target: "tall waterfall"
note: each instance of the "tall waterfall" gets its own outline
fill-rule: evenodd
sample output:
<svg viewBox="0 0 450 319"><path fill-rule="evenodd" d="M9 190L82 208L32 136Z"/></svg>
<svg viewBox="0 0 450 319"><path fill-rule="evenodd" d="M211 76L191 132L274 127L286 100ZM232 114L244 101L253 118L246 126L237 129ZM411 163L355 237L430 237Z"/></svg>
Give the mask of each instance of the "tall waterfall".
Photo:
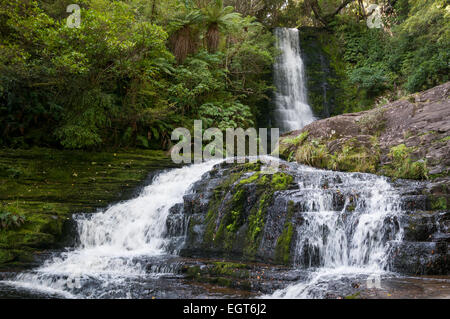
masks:
<svg viewBox="0 0 450 319"><path fill-rule="evenodd" d="M306 81L303 61L301 57L300 46L299 33L298 29L278 28L274 31L277 39L277 47L280 49L281 53L276 62L274 68L274 79L277 90L275 97L275 102L276 106L275 113L275 121L282 133L300 129L309 124L315 120L313 113L307 101L307 92L305 82Z"/></svg>

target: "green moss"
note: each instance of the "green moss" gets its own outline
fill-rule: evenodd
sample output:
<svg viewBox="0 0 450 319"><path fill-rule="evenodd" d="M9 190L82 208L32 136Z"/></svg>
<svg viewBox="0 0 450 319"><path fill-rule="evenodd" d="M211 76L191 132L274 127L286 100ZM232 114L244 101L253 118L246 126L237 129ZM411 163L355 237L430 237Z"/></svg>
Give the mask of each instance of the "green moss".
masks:
<svg viewBox="0 0 450 319"><path fill-rule="evenodd" d="M204 248L218 250L227 254L242 253L245 258L249 260L254 260L262 237L267 211L273 200L273 195L275 191L279 191L287 189L293 181L293 177L285 173L280 172L273 175L267 174L263 174L258 171L246 178L241 177L248 172L239 165L232 169L233 172L239 171L239 173L231 173L214 191L214 199L210 201L208 212L205 222L206 226L203 241ZM257 204L248 207L247 199L256 195ZM252 194L248 193L251 188Z"/></svg>
<svg viewBox="0 0 450 319"><path fill-rule="evenodd" d="M271 182L273 190L284 190L288 188L292 183L293 181L293 177L290 175L283 173L279 173L281 172L274 174L272 177L272 182Z"/></svg>
<svg viewBox="0 0 450 319"><path fill-rule="evenodd" d="M314 140L309 141L305 143L297 149L295 157L296 161L300 163L316 167L322 168L326 168L328 164L329 158L329 153L326 145L321 143L321 141L313 139Z"/></svg>
<svg viewBox="0 0 450 319"><path fill-rule="evenodd" d="M221 276L229 276L235 278L247 278L249 277L249 273L247 269L248 267L247 265L243 264L228 262L213 262L213 267L209 268L208 272L210 275Z"/></svg>
<svg viewBox="0 0 450 319"><path fill-rule="evenodd" d="M214 265L220 269L244 269L248 268L248 265L240 263L226 262L213 262Z"/></svg>
<svg viewBox="0 0 450 319"><path fill-rule="evenodd" d="M217 278L217 284L224 287L232 287L232 282L231 280L227 278L226 278L221 277Z"/></svg>
<svg viewBox="0 0 450 319"><path fill-rule="evenodd" d="M254 182L259 179L260 175L258 171L257 173L255 173L248 178L246 179L241 180L239 183L242 184L249 184Z"/></svg>
<svg viewBox="0 0 450 319"><path fill-rule="evenodd" d="M358 299L362 298L360 296L360 292L357 292L357 293L347 296L344 297L344 299Z"/></svg>
<svg viewBox="0 0 450 319"><path fill-rule="evenodd" d="M258 162L252 163L252 162L244 164L241 171L246 172L257 172L261 171L262 163L261 161L256 161Z"/></svg>
<svg viewBox="0 0 450 319"><path fill-rule="evenodd" d="M201 276L201 271L200 266L190 266L192 267L188 267L186 271L186 277L190 279L192 279L197 278Z"/></svg>
<svg viewBox="0 0 450 319"><path fill-rule="evenodd" d="M432 198L431 205L432 210L441 211L446 211L447 209L447 198L445 197L438 197L436 198Z"/></svg>
<svg viewBox="0 0 450 319"><path fill-rule="evenodd" d="M293 227L292 223L288 222L286 224L282 234L280 236L277 241L275 252L275 257L276 261L283 264L288 265L290 261L290 247L293 234Z"/></svg>
<svg viewBox="0 0 450 319"><path fill-rule="evenodd" d="M55 244L55 236L47 233L35 232L23 229L16 231L2 231L0 234L0 244L2 247L15 248L20 248L24 246L28 247L37 248L50 248L52 244Z"/></svg>
<svg viewBox="0 0 450 319"><path fill-rule="evenodd" d="M308 130L301 133L301 134L294 138L286 138L282 140L282 143L285 144L290 145L297 146L303 143L307 138L309 134Z"/></svg>
<svg viewBox="0 0 450 319"><path fill-rule="evenodd" d="M14 260L15 259L15 255L10 250L0 249L0 264L2 264L10 262Z"/></svg>
<svg viewBox="0 0 450 319"><path fill-rule="evenodd" d="M292 157L292 153L285 155L288 153L280 154L281 157L291 160L295 159L299 163L315 167L320 168L338 171L355 172L361 172L385 175L394 178L413 179L420 180L447 176L446 172L438 175L429 176L426 160L414 160L412 157L415 149L406 147L405 143L391 148L388 155L392 162L381 167L380 162L381 152L377 136L382 125L378 127L374 126L370 127L369 122L381 123L381 119L377 120L372 119L364 122L364 126L373 134L369 141L359 141L355 138L349 139L337 146L332 146L336 151L330 152L328 146L335 140L322 138L316 139L305 139L295 150L295 158Z"/></svg>
<svg viewBox="0 0 450 319"><path fill-rule="evenodd" d="M411 157L411 152L412 154L414 150L412 148L408 148L404 143L399 145L391 148L389 155L392 161L390 165L385 165L382 169L383 173L394 178L413 179L421 180L422 179L428 179L428 171L427 166L425 160L414 161Z"/></svg>
<svg viewBox="0 0 450 319"><path fill-rule="evenodd" d="M450 141L450 136L446 136L448 137L445 137L436 141L438 143L445 143L449 141Z"/></svg>
<svg viewBox="0 0 450 319"><path fill-rule="evenodd" d="M3 231L19 228L25 223L26 219L26 218L21 212L20 213L16 207L8 207L4 204L0 209L0 231L5 230Z"/></svg>
<svg viewBox="0 0 450 319"><path fill-rule="evenodd" d="M250 277L248 265L229 262L213 262L207 264L202 267L198 266L191 266L186 269L186 278L194 281L228 287L238 288L248 290L251 288L251 284L246 280Z"/></svg>
<svg viewBox="0 0 450 319"><path fill-rule="evenodd" d="M299 136L293 138L291 137L285 137L280 138L278 149L277 151L281 157L289 161L291 161L292 160L295 153L295 149L297 148L305 142L309 135L309 131L305 131L298 135Z"/></svg>
<svg viewBox="0 0 450 319"><path fill-rule="evenodd" d="M334 170L352 172L357 172L376 173L379 159L379 154L375 144L371 150L364 146L360 145L355 141L349 141L338 151L331 155L327 162L326 168Z"/></svg>
<svg viewBox="0 0 450 319"><path fill-rule="evenodd" d="M291 201L289 201L288 205L286 221L285 222L283 232L277 240L275 251L275 258L276 262L287 265L290 263L290 259L291 243L294 231L292 221L294 210L294 203Z"/></svg>
<svg viewBox="0 0 450 319"><path fill-rule="evenodd" d="M250 215L248 219L247 244L244 250L244 254L251 259L254 258L260 243L260 236L264 228L266 215L268 206L272 201L273 192L268 192L261 195L259 202L257 207L253 208Z"/></svg>
<svg viewBox="0 0 450 319"><path fill-rule="evenodd" d="M206 228L204 236L203 243L208 246L211 245L215 247L230 250L235 237L236 232L242 224L243 220L240 215L243 210L243 205L245 198L245 193L242 187L243 184L238 183L239 180L246 171L248 166L244 169L240 168L237 173L231 173L229 177L224 180L214 191L214 199L210 201L208 212L206 219ZM232 193L232 199L226 206L219 225L216 220L219 218L219 208L225 196L230 192ZM232 187L237 183L240 184L236 188Z"/></svg>
<svg viewBox="0 0 450 319"><path fill-rule="evenodd" d="M57 243L63 232L64 224L72 213L94 211L126 196L145 179L150 171L174 166L171 160L161 151L133 150L105 152L65 151L43 148L34 148L29 150L22 150L0 149L0 206L6 210L14 212L23 217L25 222L14 230L0 230L0 247L16 256L14 260L27 260L36 249L52 247Z"/></svg>
<svg viewBox="0 0 450 319"><path fill-rule="evenodd" d="M34 251L27 249L6 249L0 248L0 264L5 264L14 267L20 267L25 266L25 265L33 260L33 256L32 252Z"/></svg>

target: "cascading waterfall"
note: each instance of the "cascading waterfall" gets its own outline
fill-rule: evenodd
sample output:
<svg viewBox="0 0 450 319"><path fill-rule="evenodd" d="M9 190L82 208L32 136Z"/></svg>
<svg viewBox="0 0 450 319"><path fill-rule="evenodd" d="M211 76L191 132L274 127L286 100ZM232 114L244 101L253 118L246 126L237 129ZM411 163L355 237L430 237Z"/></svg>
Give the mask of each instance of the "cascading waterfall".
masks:
<svg viewBox="0 0 450 319"><path fill-rule="evenodd" d="M275 97L275 102L276 106L275 113L275 120L282 133L301 129L315 120L313 113L307 101L307 92L305 82L305 76L304 65L301 57L300 46L299 33L298 29L278 28L274 31L277 39L277 47L281 50L281 54L278 58L274 66L274 80L277 90Z"/></svg>
<svg viewBox="0 0 450 319"><path fill-rule="evenodd" d="M183 196L188 193L192 185L214 166L215 162L211 162L175 169L159 175L151 185L147 186L137 198L114 205L102 212L88 216L80 215L76 217L80 242L79 248L64 253L45 262L43 266L33 271L20 274L14 279L3 283L23 288L58 295L69 298L74 297L91 297L95 298L110 297L132 297L132 293L123 291L123 284L133 278L138 278L145 275L147 271L146 263L142 261L143 256L147 257L165 255L170 239L164 236L166 229L166 222L169 211L174 205L183 202Z"/></svg>
<svg viewBox="0 0 450 319"><path fill-rule="evenodd" d="M366 277L374 275L379 276L385 273L388 268L388 260L390 249L390 243L401 241L403 237L403 230L400 220L403 213L401 205L401 199L397 192L388 182L386 178L365 174L356 173L350 174L320 171L306 168L306 172L310 170L314 171L311 178L304 178L300 186L305 199L302 215L303 221L296 231L298 235L294 255L294 263L296 267L314 269L307 280L278 291L267 297L276 298L324 298L332 283L347 278L362 276ZM336 210L336 195L346 199L344 206L341 210Z"/></svg>
<svg viewBox="0 0 450 319"><path fill-rule="evenodd" d="M137 198L116 204L97 214L76 216L80 243L77 248L55 255L37 269L19 274L0 283L49 296L72 298L138 298L149 296L148 290L157 291L155 280L176 274L182 264L171 253L176 252L185 241L178 236L185 233L186 217L182 209L183 197L193 191L191 187L215 166L216 161L171 170L160 174L145 188ZM326 298L328 293L343 283L353 280L359 280L375 275L387 274L392 247L403 239L403 221L405 204L402 195L386 178L369 174L336 172L320 170L292 163L283 162L283 166L296 180L298 188L278 195L296 204L296 240L292 253L294 268L307 271L307 278L265 297L274 298ZM164 298L166 286L162 286L161 290ZM186 286L184 293L189 293L191 288Z"/></svg>
<svg viewBox="0 0 450 319"><path fill-rule="evenodd" d="M309 280L274 293L272 297L304 298L313 297L322 297L327 288L318 289L333 278L358 273L382 273L387 267L388 246L387 241L401 240L403 232L396 219L401 212L398 196L385 178L359 174L346 174L329 172L325 174L338 176L353 188L349 193L357 193L354 189L358 190L358 196L346 196L352 198L352 202L347 201L342 211L335 211L335 199L330 189L322 189L320 181L324 173L314 169L314 177L309 185L302 185L303 191L309 194L304 198L305 211L302 215L304 222L297 230L298 238L294 261L296 267L317 267L317 271L311 274ZM275 98L276 103L275 118L282 132L301 129L315 120L307 99L304 66L300 52L299 30L295 29L278 28L275 32L277 40L277 47L282 51L274 67L277 92ZM348 207L352 208L350 213Z"/></svg>

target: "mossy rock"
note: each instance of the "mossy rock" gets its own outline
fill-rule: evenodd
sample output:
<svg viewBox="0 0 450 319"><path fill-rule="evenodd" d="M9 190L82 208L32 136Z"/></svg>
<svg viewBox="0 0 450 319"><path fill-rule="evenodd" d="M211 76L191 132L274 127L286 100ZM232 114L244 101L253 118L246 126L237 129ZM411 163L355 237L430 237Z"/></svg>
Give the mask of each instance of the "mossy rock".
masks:
<svg viewBox="0 0 450 319"><path fill-rule="evenodd" d="M12 262L15 258L16 257L14 253L10 250L2 249L0 249L0 264L4 264L10 262Z"/></svg>
<svg viewBox="0 0 450 319"><path fill-rule="evenodd" d="M204 222L205 230L202 240L202 246L205 251L214 251L219 254L230 257L240 256L249 261L256 260L259 246L265 226L265 220L268 207L273 203L273 196L275 192L282 191L289 189L293 182L293 177L285 172L278 172L274 174L266 174L259 170L257 171L248 170L238 164L237 167L232 169L227 177L213 190L214 196L210 201L208 211Z"/></svg>
<svg viewBox="0 0 450 319"><path fill-rule="evenodd" d="M0 247L4 250L2 259L10 263L12 256L25 262L34 250L59 247L64 234L65 226L73 213L89 213L125 198L133 196L136 188L140 186L151 171L177 166L161 151L137 150L116 150L109 152L93 152L34 148L29 150L11 149L0 149L0 204L3 210L17 213L25 219L21 226L6 230L0 228ZM4 264L0 259L0 268Z"/></svg>
<svg viewBox="0 0 450 319"><path fill-rule="evenodd" d="M0 248L0 263L4 269L7 269L19 267L19 268L26 267L32 262L34 261L33 249L6 249Z"/></svg>
<svg viewBox="0 0 450 319"><path fill-rule="evenodd" d="M360 139L352 138L343 138L333 137L326 139L307 136L306 131L299 135L302 137L297 144L290 144L289 138L280 138L280 156L286 160L290 161L294 160L302 164L325 169L340 171L376 173L380 156L376 138L365 137Z"/></svg>
<svg viewBox="0 0 450 319"><path fill-rule="evenodd" d="M282 234L278 238L276 243L275 254L275 259L277 263L287 265L291 264L291 245L294 233L294 227L292 221L293 216L294 212L294 203L290 200L288 204L288 209L286 221L284 225Z"/></svg>
<svg viewBox="0 0 450 319"><path fill-rule="evenodd" d="M249 281L250 277L250 273L249 271L251 267L245 264L229 262L210 262L201 267L197 265L186 267L183 271L187 279L198 282L211 284L229 288L233 288L245 290L251 290L251 285Z"/></svg>

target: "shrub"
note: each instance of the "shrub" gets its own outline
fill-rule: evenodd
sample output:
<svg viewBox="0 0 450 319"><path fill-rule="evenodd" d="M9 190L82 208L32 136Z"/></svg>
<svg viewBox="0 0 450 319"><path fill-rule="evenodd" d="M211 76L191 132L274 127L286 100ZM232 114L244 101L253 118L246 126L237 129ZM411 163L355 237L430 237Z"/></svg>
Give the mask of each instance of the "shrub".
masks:
<svg viewBox="0 0 450 319"><path fill-rule="evenodd" d="M24 216L14 212L10 211L3 207L3 208L0 209L0 230L5 230L17 228L21 226L25 223L25 218Z"/></svg>

